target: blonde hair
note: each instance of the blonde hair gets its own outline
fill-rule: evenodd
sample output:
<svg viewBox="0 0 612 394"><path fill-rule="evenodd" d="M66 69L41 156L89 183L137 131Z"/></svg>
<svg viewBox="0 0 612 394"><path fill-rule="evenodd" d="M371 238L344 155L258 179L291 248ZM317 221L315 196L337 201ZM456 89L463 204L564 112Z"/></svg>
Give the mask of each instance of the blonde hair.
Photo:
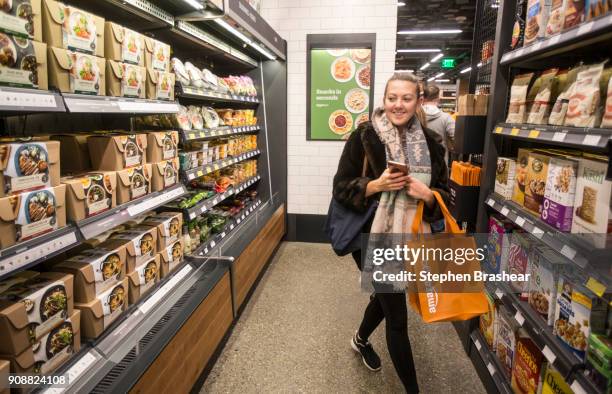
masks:
<svg viewBox="0 0 612 394"><path fill-rule="evenodd" d="M385 86L384 95L385 100L389 83L393 81L404 81L414 83L417 97L417 101L421 96L420 82L417 76L412 73L404 72L395 72L387 82ZM418 103L415 114L420 123L422 128L427 128L427 117L421 105Z"/></svg>

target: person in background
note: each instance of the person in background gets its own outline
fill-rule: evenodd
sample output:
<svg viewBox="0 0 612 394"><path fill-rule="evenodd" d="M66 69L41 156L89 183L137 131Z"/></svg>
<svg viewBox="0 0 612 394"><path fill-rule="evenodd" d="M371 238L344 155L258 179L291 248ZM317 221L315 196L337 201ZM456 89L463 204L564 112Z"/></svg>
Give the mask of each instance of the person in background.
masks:
<svg viewBox="0 0 612 394"><path fill-rule="evenodd" d="M439 134L443 140L443 145L445 148L445 163L449 164L449 151L452 151L454 147L454 142L455 122L451 115L439 109L440 93L440 89L435 84L429 83L424 88L424 98L423 109L427 116L427 127Z"/></svg>

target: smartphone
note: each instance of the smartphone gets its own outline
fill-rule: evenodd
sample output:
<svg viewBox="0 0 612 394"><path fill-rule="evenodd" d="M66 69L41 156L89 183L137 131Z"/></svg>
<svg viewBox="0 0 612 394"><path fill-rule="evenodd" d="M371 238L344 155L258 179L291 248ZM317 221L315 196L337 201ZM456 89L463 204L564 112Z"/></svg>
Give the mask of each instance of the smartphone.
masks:
<svg viewBox="0 0 612 394"><path fill-rule="evenodd" d="M409 173L409 166L403 163L392 161L388 161L388 167L391 171L392 172L400 172L404 174L404 175L408 175Z"/></svg>

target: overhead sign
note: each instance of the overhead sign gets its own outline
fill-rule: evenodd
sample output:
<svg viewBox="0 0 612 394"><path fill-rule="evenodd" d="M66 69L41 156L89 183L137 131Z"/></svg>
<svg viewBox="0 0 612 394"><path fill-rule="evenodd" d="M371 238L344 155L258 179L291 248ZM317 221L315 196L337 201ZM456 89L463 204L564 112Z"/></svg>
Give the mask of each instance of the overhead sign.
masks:
<svg viewBox="0 0 612 394"><path fill-rule="evenodd" d="M455 68L456 66L456 59L452 58L443 58L441 61L441 68L450 69Z"/></svg>

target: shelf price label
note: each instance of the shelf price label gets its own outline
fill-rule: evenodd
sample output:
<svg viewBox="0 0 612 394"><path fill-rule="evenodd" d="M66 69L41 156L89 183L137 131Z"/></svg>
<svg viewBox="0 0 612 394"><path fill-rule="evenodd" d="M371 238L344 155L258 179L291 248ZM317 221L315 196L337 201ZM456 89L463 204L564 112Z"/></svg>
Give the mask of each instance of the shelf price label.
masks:
<svg viewBox="0 0 612 394"><path fill-rule="evenodd" d="M482 345L481 345L479 340L477 339L473 341L475 342L474 343L478 351L480 351L482 347Z"/></svg>
<svg viewBox="0 0 612 394"><path fill-rule="evenodd" d="M549 362L550 364L554 364L556 357L555 353L546 345L545 345L542 351L543 354Z"/></svg>
<svg viewBox="0 0 612 394"><path fill-rule="evenodd" d="M590 134L585 136L583 142L584 145L595 146L599 143L601 139L601 135L594 134Z"/></svg>
<svg viewBox="0 0 612 394"><path fill-rule="evenodd" d="M570 388L574 393L575 394L587 394L587 393L582 386L577 380L573 380L575 381L571 384Z"/></svg>
<svg viewBox="0 0 612 394"><path fill-rule="evenodd" d="M540 131L534 129L529 132L528 138L533 138L535 139L539 137Z"/></svg>
<svg viewBox="0 0 612 394"><path fill-rule="evenodd" d="M563 245L562 249L561 249L560 253L566 257L571 260L573 260L576 255L576 251L572 248L567 245Z"/></svg>
<svg viewBox="0 0 612 394"><path fill-rule="evenodd" d="M501 300L503 298L503 294L504 294L502 290L498 288L497 290L496 288L495 294L497 298Z"/></svg>
<svg viewBox="0 0 612 394"><path fill-rule="evenodd" d="M514 317L516 321L517 321L520 326L523 326L525 319L521 313L518 309Z"/></svg>
<svg viewBox="0 0 612 394"><path fill-rule="evenodd" d="M487 365L487 368L491 376L493 376L495 374L496 370L494 366L489 362Z"/></svg>
<svg viewBox="0 0 612 394"><path fill-rule="evenodd" d="M203 171L202 170L198 170L197 172L197 176L200 177L204 175ZM207 172L209 172L211 171L208 171L208 167L207 170Z"/></svg>
<svg viewBox="0 0 612 394"><path fill-rule="evenodd" d="M190 133L188 136L188 139L195 139L195 135L194 133Z"/></svg>
<svg viewBox="0 0 612 394"><path fill-rule="evenodd" d="M533 230L532 228L532 234L536 236L540 239L541 239L544 233L544 231L538 227L537 226L534 226Z"/></svg>
<svg viewBox="0 0 612 394"><path fill-rule="evenodd" d="M558 142L562 142L565 140L567 133L565 132L555 132L553 135L552 140Z"/></svg>
<svg viewBox="0 0 612 394"><path fill-rule="evenodd" d="M606 286L593 277L589 277L589 278L586 283L585 286L596 294L600 297L604 297L603 296L606 290Z"/></svg>
<svg viewBox="0 0 612 394"><path fill-rule="evenodd" d="M495 203L495 201L491 198L489 198L487 202L488 205L492 207L494 207Z"/></svg>
<svg viewBox="0 0 612 394"><path fill-rule="evenodd" d="M593 29L594 25L594 22L588 22L579 27L577 33L578 36L585 34L589 32Z"/></svg>
<svg viewBox="0 0 612 394"><path fill-rule="evenodd" d="M495 133L502 133L503 129L503 127L498 126L497 128L496 126Z"/></svg>
<svg viewBox="0 0 612 394"><path fill-rule="evenodd" d="M509 208L504 206L501 210L500 212L502 215L507 217L509 213Z"/></svg>
<svg viewBox="0 0 612 394"><path fill-rule="evenodd" d="M520 130L521 129L516 128L512 128L511 131L511 135L513 136L517 136L519 134Z"/></svg>
<svg viewBox="0 0 612 394"><path fill-rule="evenodd" d="M515 221L515 222L519 227L523 227L525 223L525 219L523 217L519 216L518 215Z"/></svg>

